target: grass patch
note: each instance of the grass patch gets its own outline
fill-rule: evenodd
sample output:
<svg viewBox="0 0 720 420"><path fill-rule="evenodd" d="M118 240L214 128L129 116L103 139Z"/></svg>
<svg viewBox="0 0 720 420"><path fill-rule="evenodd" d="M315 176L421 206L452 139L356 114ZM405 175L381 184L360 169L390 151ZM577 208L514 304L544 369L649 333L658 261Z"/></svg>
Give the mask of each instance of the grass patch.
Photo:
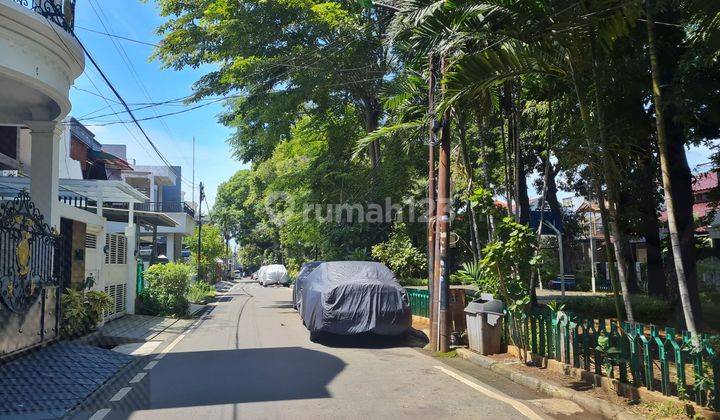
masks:
<svg viewBox="0 0 720 420"><path fill-rule="evenodd" d="M642 402L639 407L647 417L655 419L669 419L688 418L692 418L692 416L688 416L684 408L671 402Z"/></svg>
<svg viewBox="0 0 720 420"><path fill-rule="evenodd" d="M434 358L435 357L444 358L453 358L457 357L457 351L454 349L448 352L437 352L433 353Z"/></svg>

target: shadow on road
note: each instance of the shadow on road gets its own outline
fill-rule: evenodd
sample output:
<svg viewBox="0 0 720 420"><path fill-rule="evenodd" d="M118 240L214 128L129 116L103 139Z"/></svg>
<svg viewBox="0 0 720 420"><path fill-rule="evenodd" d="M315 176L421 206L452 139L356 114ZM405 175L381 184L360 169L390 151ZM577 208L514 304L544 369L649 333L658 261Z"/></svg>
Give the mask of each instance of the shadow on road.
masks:
<svg viewBox="0 0 720 420"><path fill-rule="evenodd" d="M322 352L296 347L279 348L247 349L175 353L168 353L134 392L125 399L122 410L126 414L139 410L190 407L255 402L325 398L330 398L327 384L347 366L341 359Z"/></svg>
<svg viewBox="0 0 720 420"><path fill-rule="evenodd" d="M317 340L318 343L328 347L341 348L383 349L405 347L423 347L425 344L416 339L411 335L403 336L385 336L368 333L347 336L324 333Z"/></svg>
<svg viewBox="0 0 720 420"><path fill-rule="evenodd" d="M293 301L275 301L274 304L263 306L263 308L286 309L294 309L292 302Z"/></svg>

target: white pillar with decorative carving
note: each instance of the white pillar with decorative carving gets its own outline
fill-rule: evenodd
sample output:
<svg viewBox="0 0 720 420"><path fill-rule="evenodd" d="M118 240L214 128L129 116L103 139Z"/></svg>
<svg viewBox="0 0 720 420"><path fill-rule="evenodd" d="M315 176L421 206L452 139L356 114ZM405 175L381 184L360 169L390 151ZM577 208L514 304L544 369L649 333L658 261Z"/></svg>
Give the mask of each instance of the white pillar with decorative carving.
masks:
<svg viewBox="0 0 720 420"><path fill-rule="evenodd" d="M62 128L60 124L53 121L26 121L25 123L31 130L31 171L30 194L36 207L44 217L46 223L58 230L60 222L59 208L59 145Z"/></svg>

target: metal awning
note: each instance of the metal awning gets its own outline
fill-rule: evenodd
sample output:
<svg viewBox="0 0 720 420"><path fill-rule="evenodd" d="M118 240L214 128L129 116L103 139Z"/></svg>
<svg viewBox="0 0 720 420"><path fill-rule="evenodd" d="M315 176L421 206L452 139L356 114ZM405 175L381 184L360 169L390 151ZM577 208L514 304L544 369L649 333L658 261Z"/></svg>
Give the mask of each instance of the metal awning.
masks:
<svg viewBox="0 0 720 420"><path fill-rule="evenodd" d="M95 201L101 193L103 201L110 202L135 203L143 203L149 200L147 196L130 185L122 181L116 180L95 180L73 179L59 179L59 195L70 197L86 198ZM20 191L24 189L29 191L31 178L27 177L0 177L0 196L10 197L15 195Z"/></svg>
<svg viewBox="0 0 720 420"><path fill-rule="evenodd" d="M161 213L135 210L133 213L135 223L155 226L170 227L176 227L177 223L165 213ZM127 223L129 210L127 209L112 208L104 207L102 216L106 218L109 221ZM87 210L91 212L96 212L96 206L88 206Z"/></svg>
<svg viewBox="0 0 720 420"><path fill-rule="evenodd" d="M139 203L143 203L149 200L147 196L138 190L123 181L117 180L98 180L60 179L59 182L62 192L68 190L79 194L93 200L98 199L98 194L102 194L102 200L106 202Z"/></svg>

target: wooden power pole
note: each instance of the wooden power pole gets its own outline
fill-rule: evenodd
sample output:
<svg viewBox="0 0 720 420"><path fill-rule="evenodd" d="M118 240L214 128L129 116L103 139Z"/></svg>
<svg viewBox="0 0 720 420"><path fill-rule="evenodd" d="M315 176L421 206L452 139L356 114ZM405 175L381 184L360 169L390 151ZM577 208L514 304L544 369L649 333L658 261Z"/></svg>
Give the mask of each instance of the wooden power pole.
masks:
<svg viewBox="0 0 720 420"><path fill-rule="evenodd" d="M447 352L450 348L450 319L448 312L449 284L449 262L448 258L450 225L448 208L450 196L450 123L451 115L449 107L443 115L440 142L440 153L438 171L438 186L436 219L437 223L437 243L436 248L438 253L435 257L435 274L438 294L436 298L438 307L437 312L437 345L436 350L440 352ZM447 64L444 57L441 62L441 73L445 73Z"/></svg>
<svg viewBox="0 0 720 420"><path fill-rule="evenodd" d="M436 212L435 158L435 136L436 122L434 106L435 74L433 55L429 55L429 69L428 112L429 116L428 139L428 204L427 225L427 248L429 311L430 323L430 340L432 348L436 348L436 338L437 336L434 307L436 292L434 277L435 244Z"/></svg>

